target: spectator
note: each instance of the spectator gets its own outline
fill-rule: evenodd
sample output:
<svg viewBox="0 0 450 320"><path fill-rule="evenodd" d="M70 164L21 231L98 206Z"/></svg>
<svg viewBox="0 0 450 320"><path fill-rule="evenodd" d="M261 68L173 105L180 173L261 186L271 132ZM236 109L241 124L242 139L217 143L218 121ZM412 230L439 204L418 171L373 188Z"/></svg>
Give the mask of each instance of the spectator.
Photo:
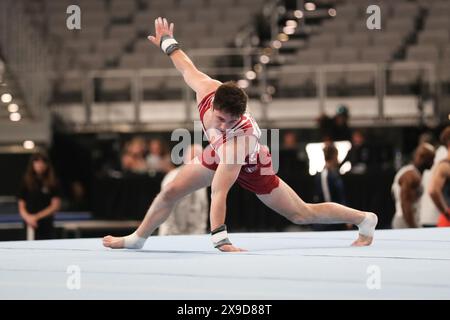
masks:
<svg viewBox="0 0 450 320"><path fill-rule="evenodd" d="M148 167L147 163L145 159L146 153L146 144L145 140L141 137L135 137L125 144L124 151L121 159L122 169L125 172L141 174L148 172Z"/></svg>
<svg viewBox="0 0 450 320"><path fill-rule="evenodd" d="M345 205L346 203L344 185L338 170L339 166L338 155L338 149L333 145L326 145L323 150L325 159L325 167L320 173L315 176L315 203L328 202L333 202ZM313 230L320 231L346 230L352 227L345 224L339 224L319 225L312 225Z"/></svg>
<svg viewBox="0 0 450 320"><path fill-rule="evenodd" d="M169 217L159 228L159 235L205 234L207 232L208 206L207 191L205 187L196 191L182 198L174 208ZM201 145L192 145L186 149L186 153L184 155L184 162L186 163L201 155L203 151ZM161 185L162 188L174 179L182 167L179 167L169 172L164 178Z"/></svg>
<svg viewBox="0 0 450 320"><path fill-rule="evenodd" d="M412 163L402 167L397 173L395 177L391 188L395 201L395 214L392 223L392 228L416 228L419 222L418 203L422 192L421 183L422 174L425 169L431 168L434 159L435 153L434 147L426 142L418 146L414 154L413 161Z"/></svg>
<svg viewBox="0 0 450 320"><path fill-rule="evenodd" d="M61 203L59 186L53 169L48 157L43 153L39 152L32 155L25 173L22 186L18 198L18 204L19 212L25 223L26 229L33 228L35 235L35 239L49 239L54 238L54 215L60 208Z"/></svg>
<svg viewBox="0 0 450 320"><path fill-rule="evenodd" d="M297 137L294 131L289 131L285 133L283 137L283 142L282 149L285 150L292 150L296 151L298 150L298 146Z"/></svg>
<svg viewBox="0 0 450 320"><path fill-rule="evenodd" d="M354 173L362 174L366 172L367 168L370 164L371 158L370 160L371 154L370 149L366 142L364 134L360 130L356 130L352 133L352 137L351 141L353 145L347 154L341 165L348 161L351 165L352 171Z"/></svg>
<svg viewBox="0 0 450 320"><path fill-rule="evenodd" d="M422 144L423 143L428 143L434 145L435 143L433 135L430 131L423 132L425 133L420 134L418 141L418 145Z"/></svg>
<svg viewBox="0 0 450 320"><path fill-rule="evenodd" d="M307 162L305 161L306 155L300 151L299 145L297 141L297 134L293 131L288 131L283 135L283 139L281 147L279 151L279 162L280 160L279 172L280 176L285 178L292 177L293 174L301 175L307 171Z"/></svg>
<svg viewBox="0 0 450 320"><path fill-rule="evenodd" d="M92 152L94 165L94 171L99 175L115 176L118 177L122 176L122 172L123 162L124 149L118 139L113 139L115 140L99 141L95 149Z"/></svg>
<svg viewBox="0 0 450 320"><path fill-rule="evenodd" d="M335 116L331 118L323 114L318 120L320 130L322 136L322 140L326 140L330 139L333 141L351 141L351 131L348 125L348 122L350 117L348 109L345 105L340 105L337 109Z"/></svg>
<svg viewBox="0 0 450 320"><path fill-rule="evenodd" d="M166 145L159 139L151 139L149 143L149 153L146 158L147 163L149 172L154 175L158 172L167 173L174 168L170 159L170 154L168 149Z"/></svg>
<svg viewBox="0 0 450 320"><path fill-rule="evenodd" d="M70 205L68 210L73 211L87 211L89 206L88 205L88 201L85 187L81 181L73 181L70 186Z"/></svg>

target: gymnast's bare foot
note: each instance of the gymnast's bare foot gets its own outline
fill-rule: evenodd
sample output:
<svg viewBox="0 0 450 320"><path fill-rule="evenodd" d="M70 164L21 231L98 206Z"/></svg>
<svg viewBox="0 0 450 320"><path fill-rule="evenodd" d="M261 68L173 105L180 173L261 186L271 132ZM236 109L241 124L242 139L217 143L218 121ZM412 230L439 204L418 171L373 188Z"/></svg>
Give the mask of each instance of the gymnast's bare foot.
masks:
<svg viewBox="0 0 450 320"><path fill-rule="evenodd" d="M119 249L124 248L124 238L122 237L115 237L108 235L103 238L103 244L106 248L107 247L114 249Z"/></svg>

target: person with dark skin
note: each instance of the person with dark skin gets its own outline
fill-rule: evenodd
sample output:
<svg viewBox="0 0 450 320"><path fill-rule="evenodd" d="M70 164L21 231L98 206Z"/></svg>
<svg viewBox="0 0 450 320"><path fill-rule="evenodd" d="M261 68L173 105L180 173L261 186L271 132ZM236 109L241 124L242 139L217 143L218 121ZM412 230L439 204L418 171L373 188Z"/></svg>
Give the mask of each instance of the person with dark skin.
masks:
<svg viewBox="0 0 450 320"><path fill-rule="evenodd" d="M417 209L418 201L423 191L421 185L422 174L424 170L431 168L434 159L435 153L434 147L426 142L418 146L414 154L413 161L399 170L396 175L392 186L392 190L395 200L396 211L392 223L392 227L396 229L403 228L414 228L418 227L418 214Z"/></svg>
<svg viewBox="0 0 450 320"><path fill-rule="evenodd" d="M432 177L430 185L429 192L430 196L434 203L441 213L439 217L437 227L450 227L450 125L442 131L440 138L442 145L446 146L448 151L448 155L446 159L442 160L438 165Z"/></svg>

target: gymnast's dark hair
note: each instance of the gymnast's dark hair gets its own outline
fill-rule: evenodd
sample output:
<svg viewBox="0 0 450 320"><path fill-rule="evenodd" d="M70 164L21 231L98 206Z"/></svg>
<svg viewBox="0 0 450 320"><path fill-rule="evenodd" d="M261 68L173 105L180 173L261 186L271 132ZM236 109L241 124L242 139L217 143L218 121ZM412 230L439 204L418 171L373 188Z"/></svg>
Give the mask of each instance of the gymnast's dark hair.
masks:
<svg viewBox="0 0 450 320"><path fill-rule="evenodd" d="M216 109L232 115L232 116L239 117L245 113L248 99L247 95L242 89L238 87L236 83L232 81L224 83L220 85L215 94L213 105L214 109Z"/></svg>

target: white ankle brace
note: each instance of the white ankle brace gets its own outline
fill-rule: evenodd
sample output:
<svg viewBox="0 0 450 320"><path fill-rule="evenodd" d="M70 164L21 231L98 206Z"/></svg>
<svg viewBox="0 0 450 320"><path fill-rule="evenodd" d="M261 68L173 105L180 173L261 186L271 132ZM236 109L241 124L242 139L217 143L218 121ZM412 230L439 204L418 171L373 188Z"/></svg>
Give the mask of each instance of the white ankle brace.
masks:
<svg viewBox="0 0 450 320"><path fill-rule="evenodd" d="M363 221L358 225L357 225L359 229L359 234L372 237L374 233L378 220L377 216L374 214L369 212L365 214L365 217Z"/></svg>
<svg viewBox="0 0 450 320"><path fill-rule="evenodd" d="M146 238L139 237L136 232L124 237L124 248L133 249L140 249L144 246L146 239Z"/></svg>

